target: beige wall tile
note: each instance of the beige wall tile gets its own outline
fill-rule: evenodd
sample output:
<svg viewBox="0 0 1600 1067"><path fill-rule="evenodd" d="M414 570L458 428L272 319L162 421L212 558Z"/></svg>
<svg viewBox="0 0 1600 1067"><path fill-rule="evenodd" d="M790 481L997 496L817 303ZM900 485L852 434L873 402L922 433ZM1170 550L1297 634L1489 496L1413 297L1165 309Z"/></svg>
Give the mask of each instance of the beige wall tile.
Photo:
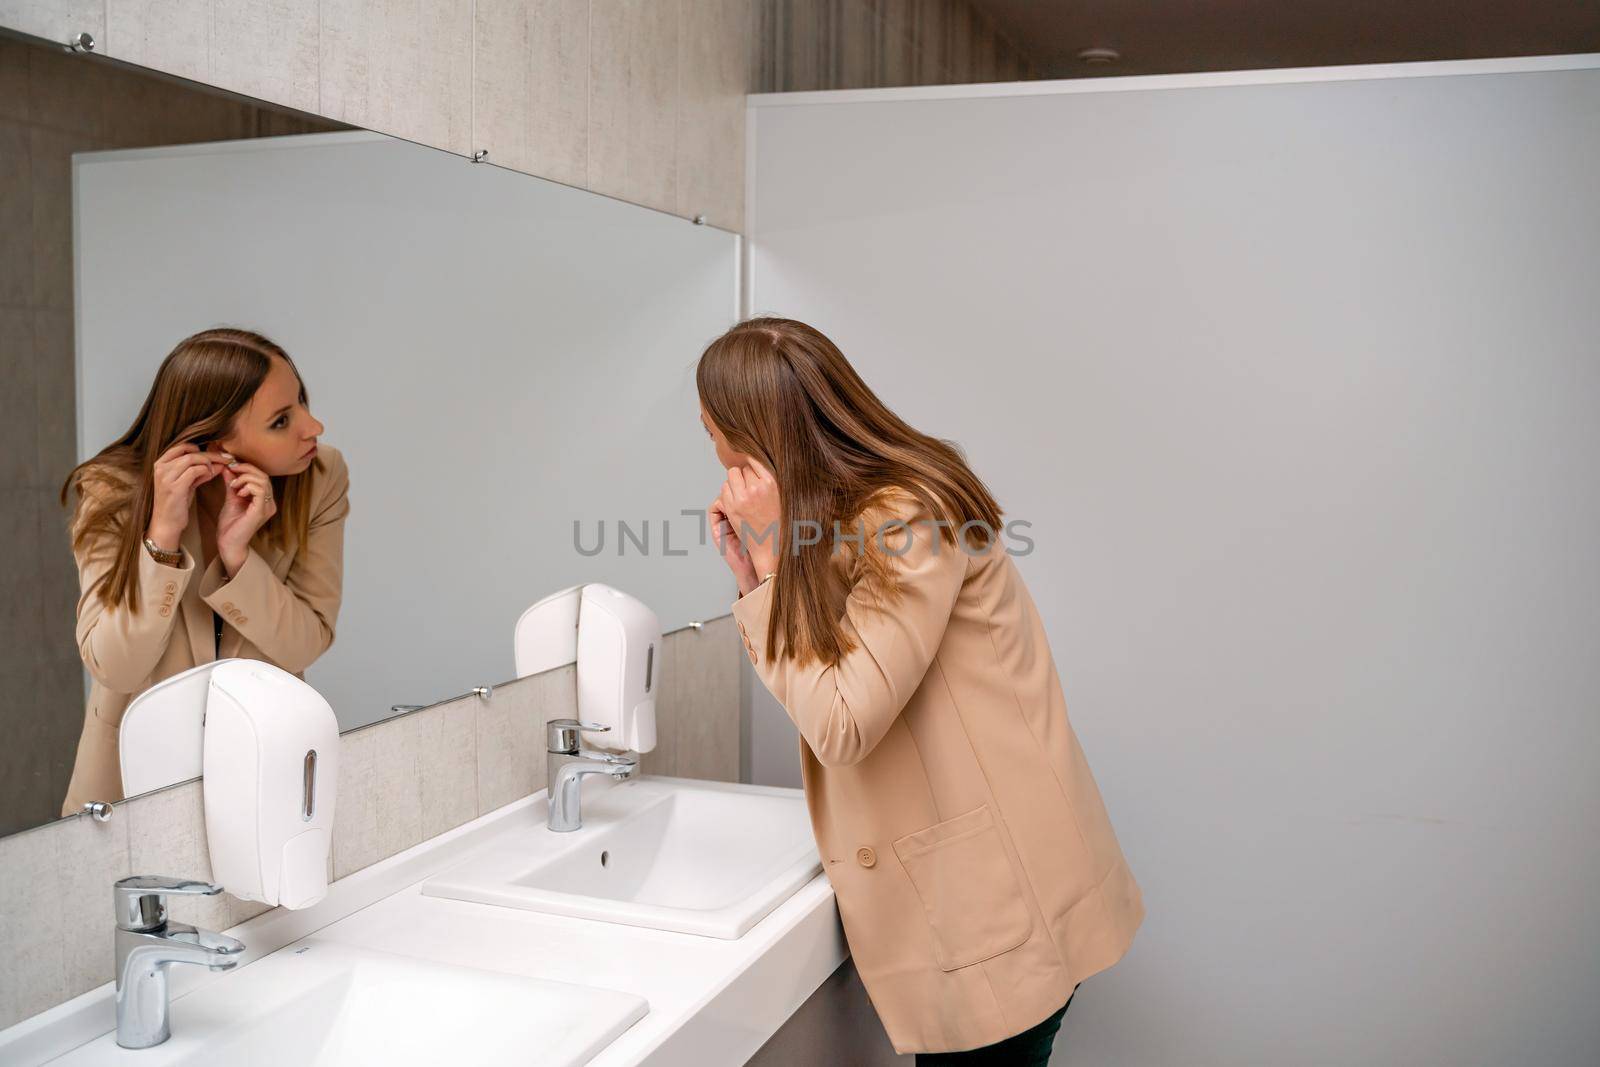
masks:
<svg viewBox="0 0 1600 1067"><path fill-rule="evenodd" d="M478 702L476 714L476 754L479 814L488 812L543 788L545 750L543 733L544 692L553 671L496 687L491 700ZM575 707L575 696L569 708Z"/></svg>
<svg viewBox="0 0 1600 1067"><path fill-rule="evenodd" d="M676 148L679 58L678 54L679 6L670 0L593 0L591 7L591 55L588 189L662 210L677 210Z"/></svg>
<svg viewBox="0 0 1600 1067"><path fill-rule="evenodd" d="M531 0L477 0L474 15L473 88L473 127L471 143L474 150L487 149L491 163L519 170L527 170L531 74L530 13Z"/></svg>
<svg viewBox="0 0 1600 1067"><path fill-rule="evenodd" d="M320 105L316 111L323 116L463 154L471 153L472 0L437 0L421 4L399 0L322 0L320 43Z"/></svg>
<svg viewBox="0 0 1600 1067"><path fill-rule="evenodd" d="M320 22L319 0L217 0L212 9L209 83L250 96L313 113L319 104ZM125 0L109 0L114 6Z"/></svg>
<svg viewBox="0 0 1600 1067"><path fill-rule="evenodd" d="M66 42L82 32L89 32L96 38L97 49L104 50L106 37L105 12L106 0L0 0L0 25L53 42Z"/></svg>
<svg viewBox="0 0 1600 1067"><path fill-rule="evenodd" d="M64 954L60 942L67 920L60 907L56 861L57 837L46 828L0 839L0 893L4 893L7 907L0 911L0 940L7 948L0 956L0 1027L8 1026L67 998Z"/></svg>
<svg viewBox="0 0 1600 1067"><path fill-rule="evenodd" d="M340 736L340 762L333 845L334 878L342 878L422 841L421 738L417 714L407 714Z"/></svg>
<svg viewBox="0 0 1600 1067"><path fill-rule="evenodd" d="M740 769L740 731L739 680L743 647L737 632L737 622L731 615L707 622L696 638L676 644L670 667L678 673L679 712L674 742L676 775L737 782Z"/></svg>
<svg viewBox="0 0 1600 1067"><path fill-rule="evenodd" d="M479 0L476 7L474 70L473 147L487 150L492 163L580 187L587 181L589 45L589 6L586 0Z"/></svg>
<svg viewBox="0 0 1600 1067"><path fill-rule="evenodd" d="M202 782L195 781L144 795L117 807L125 809L129 854L129 873L209 880L213 878L207 847ZM226 892L213 896L170 896L168 910L171 918L209 930L222 931L268 909L259 902L241 900ZM108 917L110 884L105 887Z"/></svg>
<svg viewBox="0 0 1600 1067"><path fill-rule="evenodd" d="M129 827L123 811L114 811L112 819L103 824L87 817L77 817L56 824L50 829L57 840L57 872L62 916L81 920L63 930L64 977L69 991L88 989L114 979L114 920L111 902L111 887L115 881L131 873Z"/></svg>
<svg viewBox="0 0 1600 1067"><path fill-rule="evenodd" d="M7 948L0 956L0 1029L112 978L111 883L129 873L128 827L119 810L106 824L83 818L65 820L0 840L0 933L0 944Z"/></svg>
<svg viewBox="0 0 1600 1067"><path fill-rule="evenodd" d="M628 47L629 30L625 0L591 0L588 153L586 187L610 195L620 196L625 185L627 167Z"/></svg>
<svg viewBox="0 0 1600 1067"><path fill-rule="evenodd" d="M208 81L211 74L210 56L212 17L211 0L106 0L107 42L99 51L127 62L202 82Z"/></svg>
<svg viewBox="0 0 1600 1067"><path fill-rule="evenodd" d="M677 213L690 218L702 213L710 224L736 232L742 231L744 207L744 138L748 40L751 33L751 6L743 0L682 0L682 31L680 37L680 93L677 140Z"/></svg>
<svg viewBox="0 0 1600 1067"><path fill-rule="evenodd" d="M477 705L481 699L475 696L416 713L420 755L419 773L423 839L430 838L473 819L479 813L476 744Z"/></svg>
<svg viewBox="0 0 1600 1067"><path fill-rule="evenodd" d="M528 80L527 156L522 170L571 185L582 186L587 176L590 51L589 6L586 0L539 0L530 6L529 30L532 68Z"/></svg>

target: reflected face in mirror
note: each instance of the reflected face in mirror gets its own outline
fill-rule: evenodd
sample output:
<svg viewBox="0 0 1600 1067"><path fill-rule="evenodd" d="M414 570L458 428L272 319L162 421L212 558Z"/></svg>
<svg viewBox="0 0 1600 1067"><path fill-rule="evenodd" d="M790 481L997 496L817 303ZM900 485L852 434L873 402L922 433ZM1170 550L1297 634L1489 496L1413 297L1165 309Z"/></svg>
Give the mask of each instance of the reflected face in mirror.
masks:
<svg viewBox="0 0 1600 1067"><path fill-rule="evenodd" d="M749 465L751 458L749 454L736 451L730 446L721 431L709 417L701 406L700 417L702 423L713 442L719 463L725 468Z"/></svg>
<svg viewBox="0 0 1600 1067"><path fill-rule="evenodd" d="M308 469L316 457L317 438L324 432L325 426L311 415L302 383L288 363L281 358L272 357L270 370L246 406L237 413L229 434L216 442L221 449L272 476L287 476L301 473Z"/></svg>

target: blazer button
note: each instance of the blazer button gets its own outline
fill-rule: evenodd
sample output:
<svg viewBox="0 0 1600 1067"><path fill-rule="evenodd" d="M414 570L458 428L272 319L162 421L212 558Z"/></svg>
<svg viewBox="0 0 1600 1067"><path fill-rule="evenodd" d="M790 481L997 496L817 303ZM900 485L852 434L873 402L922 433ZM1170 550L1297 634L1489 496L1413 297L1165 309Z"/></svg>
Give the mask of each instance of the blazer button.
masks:
<svg viewBox="0 0 1600 1067"><path fill-rule="evenodd" d="M876 861L874 850L869 847L860 847L857 852L857 859L862 866L869 868L874 866Z"/></svg>
<svg viewBox="0 0 1600 1067"><path fill-rule="evenodd" d="M236 619L237 623L244 624L248 623L248 618L242 615L238 615Z"/></svg>
<svg viewBox="0 0 1600 1067"><path fill-rule="evenodd" d="M175 592L175 583L170 581L166 583L165 590L168 594Z"/></svg>
<svg viewBox="0 0 1600 1067"><path fill-rule="evenodd" d="M232 612L234 609L234 605L230 602L225 601L222 606L224 613Z"/></svg>
<svg viewBox="0 0 1600 1067"><path fill-rule="evenodd" d="M749 657L752 663L753 664L757 663L757 655L753 649L749 649L748 652Z"/></svg>
<svg viewBox="0 0 1600 1067"><path fill-rule="evenodd" d="M171 610L170 606L163 605L160 610L160 615L163 617L169 617L171 613Z"/></svg>

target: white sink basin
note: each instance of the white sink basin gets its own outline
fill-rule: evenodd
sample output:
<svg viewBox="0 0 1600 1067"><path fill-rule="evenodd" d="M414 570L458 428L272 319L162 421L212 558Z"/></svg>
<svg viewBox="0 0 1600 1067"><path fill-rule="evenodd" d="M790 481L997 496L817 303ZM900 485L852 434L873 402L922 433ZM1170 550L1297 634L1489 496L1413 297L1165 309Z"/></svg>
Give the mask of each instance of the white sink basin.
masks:
<svg viewBox="0 0 1600 1067"><path fill-rule="evenodd" d="M618 781L592 774L583 780L582 826L573 832L552 832L547 828L548 798L527 808L521 824L463 862L422 883L423 894L736 940L822 870L801 790L654 776Z"/></svg>
<svg viewBox="0 0 1600 1067"><path fill-rule="evenodd" d="M124 1050L116 1046L114 1031L51 1062L62 1067L97 1064L179 1067L225 1064L229 1067L317 1067L339 1065L537 1064L564 1067L585 1063L649 1011L645 999L622 992L433 963L311 938L294 943L171 1001L171 1039L148 1049Z"/></svg>

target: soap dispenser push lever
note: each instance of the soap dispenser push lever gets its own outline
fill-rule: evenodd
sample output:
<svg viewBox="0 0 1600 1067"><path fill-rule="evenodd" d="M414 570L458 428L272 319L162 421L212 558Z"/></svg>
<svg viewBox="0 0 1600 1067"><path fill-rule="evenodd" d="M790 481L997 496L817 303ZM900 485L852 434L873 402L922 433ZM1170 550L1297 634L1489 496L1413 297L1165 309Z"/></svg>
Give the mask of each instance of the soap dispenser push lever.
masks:
<svg viewBox="0 0 1600 1067"><path fill-rule="evenodd" d="M628 779L637 769L637 759L627 756L580 750L580 731L609 731L611 726L564 718L547 722L547 776L549 813L547 823L549 830L566 833L581 827L581 777L602 772L618 779Z"/></svg>
<svg viewBox="0 0 1600 1067"><path fill-rule="evenodd" d="M215 895L224 887L201 881L143 875L123 878L114 883L117 1045L131 1049L147 1048L165 1042L170 1036L167 967L174 963L199 964L217 972L234 968L245 945L237 939L168 920L165 897L170 894Z"/></svg>

